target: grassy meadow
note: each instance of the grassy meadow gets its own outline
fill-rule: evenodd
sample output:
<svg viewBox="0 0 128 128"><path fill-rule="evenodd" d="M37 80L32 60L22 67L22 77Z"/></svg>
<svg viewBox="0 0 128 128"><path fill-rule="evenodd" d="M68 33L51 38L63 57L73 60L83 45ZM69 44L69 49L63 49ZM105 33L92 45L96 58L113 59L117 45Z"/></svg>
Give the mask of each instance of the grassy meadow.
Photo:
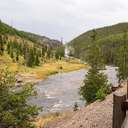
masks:
<svg viewBox="0 0 128 128"><path fill-rule="evenodd" d="M6 54L4 56L0 56L0 68L8 68L8 70L12 71L10 72L15 72L20 74L25 80L32 80L30 79L36 80L40 80L45 79L50 75L55 74L61 72L67 72L75 70L79 70L79 69L87 67L87 65L83 64L82 64L76 59L66 59L58 60L50 59L45 62L40 64L40 66L36 66L31 68L29 67L23 66L22 64L13 62L11 58ZM22 58L21 59L22 61Z"/></svg>

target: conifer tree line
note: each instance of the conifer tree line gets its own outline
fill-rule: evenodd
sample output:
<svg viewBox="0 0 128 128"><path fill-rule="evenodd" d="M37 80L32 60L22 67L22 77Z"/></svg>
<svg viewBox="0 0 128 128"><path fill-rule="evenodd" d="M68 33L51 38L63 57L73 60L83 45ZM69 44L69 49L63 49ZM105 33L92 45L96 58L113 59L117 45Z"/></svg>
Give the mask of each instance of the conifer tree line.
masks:
<svg viewBox="0 0 128 128"><path fill-rule="evenodd" d="M46 60L47 59L51 58L60 59L63 57L64 57L64 47L62 46L55 48L49 48L48 46L38 45L32 44L34 45L32 45L27 42L23 40L19 43L20 42L16 40L16 39L12 41L13 40L10 40L6 37L2 35L0 35L0 54L1 56L5 54L6 53L11 57L14 62L19 62L22 57L24 60L24 65L31 67L35 66L39 66L41 62Z"/></svg>
<svg viewBox="0 0 128 128"><path fill-rule="evenodd" d="M117 61L116 66L119 67L118 70L119 86L121 83L121 81L125 81L123 80L127 81L127 90L128 88L128 43L127 38L128 34L127 36L127 32L125 29L123 37L123 43L121 47L119 49L117 55ZM127 92L128 94L128 89Z"/></svg>
<svg viewBox="0 0 128 128"><path fill-rule="evenodd" d="M127 32L125 29L124 32L123 37L121 42L115 46L112 43L112 48L107 49L107 47L106 45L106 49L104 49L103 45L99 45L96 40L97 40L97 34L95 30L94 31L93 29L91 39L92 37L92 42L90 46L89 47L86 57L86 61L90 66L90 68L86 77L84 81L84 85L80 88L80 93L84 99L88 102L92 102L96 100L97 99L104 99L107 94L111 92L111 87L108 83L107 77L99 70L102 70L105 66L106 65L112 65L118 67L117 74L117 76L119 80L119 87L121 83L121 81L127 81L127 86L128 84L128 41ZM109 43L108 44L109 46Z"/></svg>
<svg viewBox="0 0 128 128"><path fill-rule="evenodd" d="M119 84L120 86L120 81L127 80L128 76L128 31L126 30L124 30L122 37L120 42L118 42L108 43L108 46L104 47L104 49L101 48L103 48L103 44L100 48L102 52L101 53L103 56L104 64L108 65L112 65L118 67L118 72Z"/></svg>

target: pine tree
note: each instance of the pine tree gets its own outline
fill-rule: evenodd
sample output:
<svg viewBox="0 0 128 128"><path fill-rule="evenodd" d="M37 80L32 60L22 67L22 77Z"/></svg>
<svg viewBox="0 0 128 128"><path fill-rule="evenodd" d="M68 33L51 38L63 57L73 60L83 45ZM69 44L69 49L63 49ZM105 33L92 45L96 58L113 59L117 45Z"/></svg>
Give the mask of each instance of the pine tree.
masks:
<svg viewBox="0 0 128 128"><path fill-rule="evenodd" d="M29 49L28 57L27 66L32 67L35 65L35 59L34 52L32 48Z"/></svg>
<svg viewBox="0 0 128 128"><path fill-rule="evenodd" d="M14 55L13 50L11 50L10 55L11 58L14 59Z"/></svg>
<svg viewBox="0 0 128 128"><path fill-rule="evenodd" d="M60 47L58 47L55 51L55 55L56 59L62 59L60 58L64 57L65 51L64 52L65 48L62 46Z"/></svg>
<svg viewBox="0 0 128 128"><path fill-rule="evenodd" d="M24 62L25 66L29 66L29 60L30 62L29 57L29 47L27 43L23 40L22 44L23 42L22 49L22 53L24 58L25 64ZM30 63L30 65L31 65L31 64Z"/></svg>
<svg viewBox="0 0 128 128"><path fill-rule="evenodd" d="M87 55L87 59L86 60L91 67L94 68L100 69L104 67L104 62L101 50L97 43L96 42L97 34L95 30L93 30L92 33L91 37L92 41L92 45L90 45L88 51Z"/></svg>
<svg viewBox="0 0 128 128"><path fill-rule="evenodd" d="M35 128L35 127L30 121L30 117L32 120L33 116L34 116L38 114L38 110L39 110L37 106L29 105L28 106L27 101L28 97L35 95L35 91L33 89L32 85L28 84L24 85L19 89L14 91L15 90L11 88L13 87L14 88L15 83L15 79L14 74L13 74L6 69L0 69L0 128Z"/></svg>
<svg viewBox="0 0 128 128"><path fill-rule="evenodd" d="M88 72L84 81L84 85L80 88L80 93L82 96L88 103L91 102L96 101L94 100L103 98L103 95L100 96L96 94L98 94L100 92L98 91L102 89L103 90L102 94L103 92L104 96L106 96L108 89L109 85L108 87L107 81L108 82L106 77L103 73L99 73L99 71L97 69L93 68L91 68Z"/></svg>
<svg viewBox="0 0 128 128"><path fill-rule="evenodd" d="M38 66L39 66L40 60L39 62L39 57L38 52L35 57L35 65Z"/></svg>
<svg viewBox="0 0 128 128"><path fill-rule="evenodd" d="M3 55L4 51L4 43L2 35L0 35L0 55Z"/></svg>
<svg viewBox="0 0 128 128"><path fill-rule="evenodd" d="M11 49L10 51L11 48L10 43L9 41L7 44L7 49L6 49L8 54L10 54Z"/></svg>
<svg viewBox="0 0 128 128"><path fill-rule="evenodd" d="M85 100L88 102L92 102L96 100L97 99L101 99L105 98L106 95L109 88L107 78L103 73L100 73L99 68L100 70L103 65L104 65L101 57L101 52L99 50L98 46L96 44L96 32L97 31L93 30L93 35L91 36L93 44L90 49L88 53L88 62L91 68L89 70L84 81L84 85L80 88L80 94L84 99Z"/></svg>
<svg viewBox="0 0 128 128"><path fill-rule="evenodd" d="M41 52L43 58L45 55L46 49L43 45Z"/></svg>
<svg viewBox="0 0 128 128"><path fill-rule="evenodd" d="M19 52L17 48L16 53L16 60L18 63L19 59Z"/></svg>

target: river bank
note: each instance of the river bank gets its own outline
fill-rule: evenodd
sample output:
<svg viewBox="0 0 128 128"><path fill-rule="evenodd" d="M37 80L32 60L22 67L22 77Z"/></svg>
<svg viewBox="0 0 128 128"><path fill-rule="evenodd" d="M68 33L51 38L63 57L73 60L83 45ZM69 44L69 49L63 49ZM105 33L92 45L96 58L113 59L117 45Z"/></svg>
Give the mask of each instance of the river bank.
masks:
<svg viewBox="0 0 128 128"><path fill-rule="evenodd" d="M54 75L51 76L47 79L38 83L38 87L37 85L36 88L38 91L38 97L31 99L31 103L33 103L37 105L42 105L43 107L43 116L41 115L36 121L38 122L35 124L41 125L42 128L46 123L55 124L53 125L58 124L58 122L64 121L71 118L75 113L73 110L74 104L76 101L80 109L84 108L86 102L85 102L81 100L80 101L79 88L82 84L84 78L85 78L87 71L87 69L81 69L83 70L74 71L67 73L61 73ZM116 76L116 68L114 67L108 66L107 65L106 70L102 71L107 75L109 82L113 84L114 86L118 82Z"/></svg>
<svg viewBox="0 0 128 128"><path fill-rule="evenodd" d="M31 68L25 67L25 68L20 65L16 65L16 63L12 63L12 61L9 65L9 70L17 72L21 74L25 74L23 79L27 78L26 81L32 80L36 81L34 80L40 81L38 86L34 86L38 91L38 96L33 100L36 105L38 104L43 106L43 109L47 108L46 109L49 114L45 116L39 117L36 124L42 124L38 127L43 127L42 125L48 125L48 127L54 128L58 127L67 128L67 127L74 128L85 127L90 126L90 128L95 127L97 128L101 120L105 116L109 118L109 120L111 116L112 108L112 96L110 96L111 98L107 98L108 97L107 95L106 99L102 102L97 101L86 107L82 107L76 112L68 111L70 112L54 112L56 113L51 114L52 111L58 111L58 109L62 110L63 109L65 111L67 107L68 108L72 108L72 106L76 101L80 101L80 98L78 92L81 85L80 83L82 82L85 77L85 70L83 71L79 71L67 73L61 73L64 72L71 71L75 69L76 70L81 68L85 68L87 66L82 67L80 63L78 62L73 62L68 60L63 60L53 61L53 60L46 63L42 64L42 66ZM110 80L115 80L113 72L113 67L108 67L106 74L108 74L109 81ZM52 74L56 74L49 77L48 76ZM45 80L41 81L40 80L42 80L43 78L47 80ZM94 117L98 117L97 118L93 120ZM108 127L110 125L107 123L106 123ZM18 67L13 67L15 65ZM106 121L110 123L110 120L109 121ZM103 113L106 112L107 110L107 113ZM2 66L4 65L3 63Z"/></svg>
<svg viewBox="0 0 128 128"><path fill-rule="evenodd" d="M48 76L61 72L68 72L81 69L83 68L87 68L87 65L86 64L82 64L79 60L74 58L70 58L68 59L64 58L61 60L57 60L51 59L46 61L41 64L39 65L41 66L32 67L32 68L21 65L23 64L13 62L11 58L7 55L5 54L4 56L0 56L0 68L7 68L12 72L16 72L17 76L17 78L23 81L28 82L36 83L47 78Z"/></svg>
<svg viewBox="0 0 128 128"><path fill-rule="evenodd" d="M90 104L85 107L79 108L81 109L76 112L74 112L70 115L72 116L66 116L69 117L68 119L62 117L62 118L55 119L51 121L50 121L44 125L44 127L53 128L112 128L112 123L113 105L113 95L114 93L119 94L126 93L127 88L125 83L126 82L122 83L121 88L120 88L116 91L112 93L107 96L106 97L104 101L100 101L98 100L93 103Z"/></svg>
<svg viewBox="0 0 128 128"><path fill-rule="evenodd" d="M50 60L45 63L44 63L37 67L31 68L27 68L26 67L25 72L21 72L20 75L23 79L23 81L26 81L34 83L48 78L48 76L59 73L69 72L79 70L85 68L89 67L88 66L79 62L78 60L68 60L62 59L64 60Z"/></svg>

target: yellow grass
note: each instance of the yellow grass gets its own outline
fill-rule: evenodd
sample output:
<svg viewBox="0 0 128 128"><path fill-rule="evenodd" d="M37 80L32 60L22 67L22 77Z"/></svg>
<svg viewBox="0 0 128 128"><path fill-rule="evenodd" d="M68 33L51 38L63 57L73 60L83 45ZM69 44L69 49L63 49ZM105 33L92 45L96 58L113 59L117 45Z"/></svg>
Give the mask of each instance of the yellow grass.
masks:
<svg viewBox="0 0 128 128"><path fill-rule="evenodd" d="M64 60L58 60L60 61L56 61L52 62L54 61L48 62L46 63L41 65L41 66L34 68L33 71L37 74L37 78L42 78L40 79L45 78L50 75L53 74L60 72L66 72L80 69L85 67L85 65L78 63L73 63L67 62Z"/></svg>
<svg viewBox="0 0 128 128"><path fill-rule="evenodd" d="M35 119L34 123L37 127L38 128L42 128L48 123L52 121L56 121L62 119L67 119L71 117L73 113L74 112L65 112L61 113L50 113L39 117Z"/></svg>
<svg viewBox="0 0 128 128"><path fill-rule="evenodd" d="M58 60L50 60L45 63L44 63L39 66L31 68L23 66L22 64L18 64L11 61L13 60L7 55L3 55L5 56L0 56L0 67L3 68L8 67L8 69L12 72L17 72L25 75L22 76L27 77L29 77L29 79L44 79L48 77L49 75L54 74L60 72L67 72L80 69L82 68L86 68L87 66L88 65L81 64L78 60L74 59L70 59L66 60L68 59Z"/></svg>

